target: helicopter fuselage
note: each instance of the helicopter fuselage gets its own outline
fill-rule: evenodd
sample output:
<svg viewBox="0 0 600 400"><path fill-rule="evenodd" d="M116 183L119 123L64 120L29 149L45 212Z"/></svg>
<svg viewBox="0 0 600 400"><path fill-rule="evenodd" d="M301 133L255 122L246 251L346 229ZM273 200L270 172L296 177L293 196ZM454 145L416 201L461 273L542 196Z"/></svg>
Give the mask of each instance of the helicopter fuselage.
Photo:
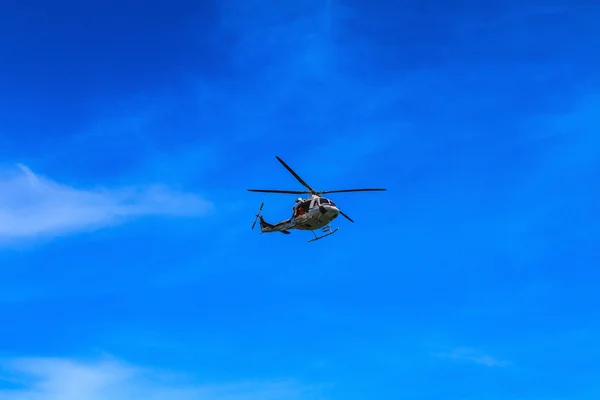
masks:
<svg viewBox="0 0 600 400"><path fill-rule="evenodd" d="M275 232L290 233L287 231L295 229L306 231L313 231L318 229L322 229L328 226L330 222L337 218L340 212L335 203L328 199L317 196L312 196L306 199L298 201L293 207L294 215L289 219L273 224L266 222L260 215L260 210L256 217L261 219L261 232L266 233Z"/></svg>
<svg viewBox="0 0 600 400"><path fill-rule="evenodd" d="M295 228L299 230L316 230L328 225L332 221L339 216L339 210L335 204L329 200L321 197L317 197L306 201L311 201L308 211L293 218L295 224Z"/></svg>

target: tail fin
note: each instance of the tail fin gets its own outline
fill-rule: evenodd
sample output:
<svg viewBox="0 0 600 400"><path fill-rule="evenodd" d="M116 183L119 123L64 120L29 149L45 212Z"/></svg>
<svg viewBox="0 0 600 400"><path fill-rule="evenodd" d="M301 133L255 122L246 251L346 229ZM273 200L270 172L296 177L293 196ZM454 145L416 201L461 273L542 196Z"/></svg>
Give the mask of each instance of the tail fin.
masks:
<svg viewBox="0 0 600 400"><path fill-rule="evenodd" d="M262 208L263 210L264 203L262 203L259 210L257 214L254 222L252 226L252 230L253 230L255 226L257 221L260 220L260 224L261 232L275 232L277 231L286 234L290 234L290 232L286 230L283 230L277 229L277 225L273 225L265 221L261 214ZM279 225L281 224L276 224Z"/></svg>
<svg viewBox="0 0 600 400"><path fill-rule="evenodd" d="M262 216L262 215L259 216L260 220L260 225L261 229L266 228L274 228L274 225L267 222L265 220Z"/></svg>
<svg viewBox="0 0 600 400"><path fill-rule="evenodd" d="M261 231L264 232L280 232L284 234L288 234L292 233L286 230L280 230L280 228L278 228L279 224L275 225L266 222L262 216L259 216L260 222Z"/></svg>

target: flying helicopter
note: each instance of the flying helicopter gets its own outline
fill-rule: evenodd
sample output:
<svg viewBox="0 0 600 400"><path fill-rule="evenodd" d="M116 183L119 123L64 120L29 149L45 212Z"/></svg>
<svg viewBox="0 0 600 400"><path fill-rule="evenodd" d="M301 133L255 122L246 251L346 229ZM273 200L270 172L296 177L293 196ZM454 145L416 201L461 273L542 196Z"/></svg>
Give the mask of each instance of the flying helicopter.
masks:
<svg viewBox="0 0 600 400"><path fill-rule="evenodd" d="M254 230L257 220L260 220L261 233L280 232L284 234L291 234L290 230L297 230L310 231L315 235L313 239L308 240L309 243L323 238L333 234L339 230L339 227L333 230L329 224L340 215L354 223L352 219L338 208L334 202L327 198L320 196L323 194L347 192L378 191L384 191L387 189L375 188L322 191L316 191L311 187L293 170L283 161L280 157L276 156L277 160L304 186L309 190L307 191L279 190L247 189L251 192L290 194L310 194L305 198L298 197L293 207L293 213L292 217L277 223L271 224L265 221L261 214L264 205L264 201L261 205L252 226L252 230ZM314 232L320 229L324 234L319 236Z"/></svg>

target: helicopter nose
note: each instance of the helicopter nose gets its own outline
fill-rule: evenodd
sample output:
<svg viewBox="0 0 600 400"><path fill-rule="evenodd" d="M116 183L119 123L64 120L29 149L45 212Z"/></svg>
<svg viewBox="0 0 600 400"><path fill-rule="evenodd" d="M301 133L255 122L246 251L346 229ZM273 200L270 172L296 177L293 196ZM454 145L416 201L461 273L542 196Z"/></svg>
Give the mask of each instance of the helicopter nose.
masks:
<svg viewBox="0 0 600 400"><path fill-rule="evenodd" d="M324 214L333 214L334 216L338 216L336 215L339 214L339 209L338 211L337 207L327 204L326 205L322 205L319 207L320 211Z"/></svg>
<svg viewBox="0 0 600 400"><path fill-rule="evenodd" d="M328 213L332 214L335 216L337 216L339 213L339 209L336 207L332 205L325 205L324 207Z"/></svg>

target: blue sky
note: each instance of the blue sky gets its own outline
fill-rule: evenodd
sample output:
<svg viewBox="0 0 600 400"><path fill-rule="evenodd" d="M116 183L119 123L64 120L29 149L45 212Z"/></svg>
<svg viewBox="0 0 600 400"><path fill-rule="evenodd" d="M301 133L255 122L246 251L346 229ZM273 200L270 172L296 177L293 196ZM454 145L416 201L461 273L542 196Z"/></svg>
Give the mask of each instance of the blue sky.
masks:
<svg viewBox="0 0 600 400"><path fill-rule="evenodd" d="M328 399L586 400L600 397L599 338L600 192L600 116L600 6L591 1L452 2L280 1L5 2L0 18L0 377L0 400L193 399L211 400ZM264 217L273 223L290 216L294 196L248 193L247 188L301 189L274 157L278 154L317 190L363 187L387 187L384 193L340 194L332 197L357 223L337 219L340 231L328 239L309 244L310 232L262 235L249 229L260 203L265 202Z"/></svg>

